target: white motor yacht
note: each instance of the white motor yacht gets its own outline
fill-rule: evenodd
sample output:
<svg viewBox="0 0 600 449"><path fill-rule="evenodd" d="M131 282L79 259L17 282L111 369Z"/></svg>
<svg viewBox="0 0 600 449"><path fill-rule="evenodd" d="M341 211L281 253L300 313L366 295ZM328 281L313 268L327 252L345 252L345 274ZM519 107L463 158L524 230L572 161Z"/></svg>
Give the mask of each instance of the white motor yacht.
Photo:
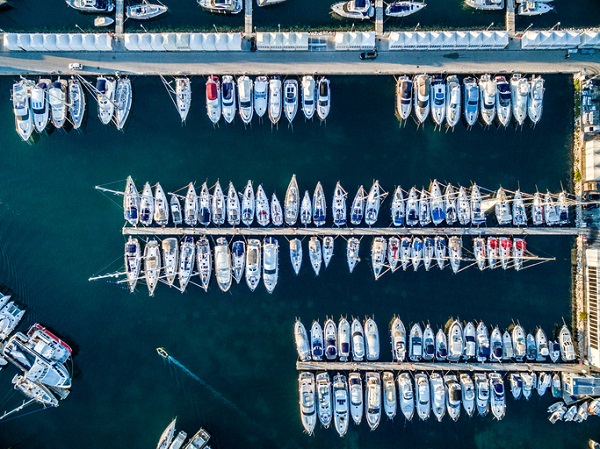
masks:
<svg viewBox="0 0 600 449"><path fill-rule="evenodd" d="M454 320L450 326L448 333L448 357L447 357L449 361L459 361L463 356L464 347L463 328L461 324L458 320Z"/></svg>
<svg viewBox="0 0 600 449"><path fill-rule="evenodd" d="M312 435L316 424L317 414L316 407L314 374L309 372L301 372L299 375L299 397L301 417L302 423L305 430L308 435Z"/></svg>
<svg viewBox="0 0 600 449"><path fill-rule="evenodd" d="M143 0L142 3L133 5L127 6L126 11L126 17L130 19L139 20L149 20L157 17L167 12L168 11L168 7L162 4L150 4L147 0Z"/></svg>
<svg viewBox="0 0 600 449"><path fill-rule="evenodd" d="M324 355L323 346L323 330L319 322L315 320L312 324L310 334L310 340L311 356L313 360L318 361L323 360L323 353Z"/></svg>
<svg viewBox="0 0 600 449"><path fill-rule="evenodd" d="M544 14L554 9L554 7L543 1L524 1L519 4L517 12L518 12L518 15L525 16L534 16Z"/></svg>
<svg viewBox="0 0 600 449"><path fill-rule="evenodd" d="M244 75L239 77L237 81L238 91L238 107L240 116L242 120L245 124L249 124L252 119L254 111L253 102L253 84L251 79L248 76Z"/></svg>
<svg viewBox="0 0 600 449"><path fill-rule="evenodd" d="M320 271L322 261L322 257L321 244L318 237L314 236L310 238L308 245L309 253L309 258L314 271L316 276L318 276Z"/></svg>
<svg viewBox="0 0 600 449"><path fill-rule="evenodd" d="M196 255L197 271L200 278L200 285L207 293L210 282L212 270L212 255L209 240L205 237L201 237L196 243Z"/></svg>
<svg viewBox="0 0 600 449"><path fill-rule="evenodd" d="M368 316L365 320L363 328L365 333L366 351L366 361L374 361L379 359L380 349L379 336L378 329L377 325L373 319Z"/></svg>
<svg viewBox="0 0 600 449"><path fill-rule="evenodd" d="M360 244L360 240L354 237L350 237L347 242L347 261L350 274L360 260L359 252Z"/></svg>
<svg viewBox="0 0 600 449"><path fill-rule="evenodd" d="M429 417L431 412L430 395L430 385L426 373L417 373L415 376L415 398L417 413L421 420L427 420ZM401 403L401 408L404 414L404 410L402 407L402 394L399 390L399 394Z"/></svg>
<svg viewBox="0 0 600 449"><path fill-rule="evenodd" d="M366 20L372 18L374 14L374 8L372 5L370 0L351 0L349 1L344 1L332 4L331 8L334 13L343 18L355 20Z"/></svg>
<svg viewBox="0 0 600 449"><path fill-rule="evenodd" d="M349 423L348 390L347 380L345 376L341 374L334 375L333 384L333 392L334 414L334 423L336 430L340 436L344 436L347 432Z"/></svg>
<svg viewBox="0 0 600 449"><path fill-rule="evenodd" d="M214 249L214 262L215 276L219 287L223 292L227 292L230 288L233 280L232 271L231 252L226 238L221 237L216 240L216 243Z"/></svg>
<svg viewBox="0 0 600 449"><path fill-rule="evenodd" d="M282 84L280 79L278 76L274 76L269 80L269 84L268 111L269 119L273 125L277 125L281 117L282 113L283 106L282 101Z"/></svg>
<svg viewBox="0 0 600 449"><path fill-rule="evenodd" d="M549 354L548 341L545 333L542 328L538 328L535 335L536 349L537 356L535 360L542 362L546 361Z"/></svg>
<svg viewBox="0 0 600 449"><path fill-rule="evenodd" d="M393 360L397 362L402 362L405 360L407 351L406 340L406 330L404 324L398 316L395 316L391 323L391 340Z"/></svg>
<svg viewBox="0 0 600 449"><path fill-rule="evenodd" d="M236 240L238 241L233 242L231 250L232 257L233 275L236 283L240 283L245 270L246 250L246 246L245 242L241 240Z"/></svg>
<svg viewBox="0 0 600 449"><path fill-rule="evenodd" d="M346 318L342 317L338 325L338 336L337 340L338 348L338 354L340 361L345 362L349 359L351 352L351 333L350 324Z"/></svg>
<svg viewBox="0 0 600 449"><path fill-rule="evenodd" d="M541 118L543 109L543 100L545 88L544 87L544 79L540 76L532 76L529 85L528 115L529 118L534 125L538 123Z"/></svg>
<svg viewBox="0 0 600 449"><path fill-rule="evenodd" d="M492 125L496 115L496 93L497 89L495 79L494 81L488 73L481 76L479 83L480 94L481 112L481 118L486 126L490 126Z"/></svg>
<svg viewBox="0 0 600 449"><path fill-rule="evenodd" d="M465 0L465 4L475 9L480 10L500 10L504 8L504 0Z"/></svg>
<svg viewBox="0 0 600 449"><path fill-rule="evenodd" d="M406 17L415 13L421 10L426 6L425 2L422 2L410 0L401 0L399 1L395 1L387 5L385 9L385 15L389 17Z"/></svg>
<svg viewBox="0 0 600 449"><path fill-rule="evenodd" d="M178 274L179 286L181 292L185 291L185 290L194 271L195 261L195 250L194 237L187 235L185 235L182 240L180 246L179 264L178 266L179 270Z"/></svg>
<svg viewBox="0 0 600 449"><path fill-rule="evenodd" d="M209 76L205 84L206 94L206 106L207 114L211 122L215 124L218 123L222 113L222 104L220 82L218 76ZM240 116L242 109L241 103L242 99L240 96ZM242 114L242 118L246 124L247 122Z"/></svg>
<svg viewBox="0 0 600 449"><path fill-rule="evenodd" d="M221 90L222 115L224 119L227 123L232 123L235 117L236 111L236 87L234 78L230 75L226 75L222 77Z"/></svg>
<svg viewBox="0 0 600 449"><path fill-rule="evenodd" d="M142 261L140 245L138 239L131 236L130 235L128 240L125 244L124 255L124 265L130 292L134 292L139 276Z"/></svg>
<svg viewBox="0 0 600 449"><path fill-rule="evenodd" d="M463 332L465 345L464 352L464 360L470 360L476 357L477 351L476 331L475 327L473 323L469 321L466 324Z"/></svg>
<svg viewBox="0 0 600 449"><path fill-rule="evenodd" d="M172 286L179 271L178 260L178 243L176 238L165 238L161 243L163 259L162 264L165 278L167 285Z"/></svg>
<svg viewBox="0 0 600 449"><path fill-rule="evenodd" d="M263 245L263 282L268 293L272 293L278 281L278 254L279 248L277 239L273 237L265 237Z"/></svg>
<svg viewBox="0 0 600 449"><path fill-rule="evenodd" d="M185 122L190 109L192 96L191 83L190 79L186 77L176 77L175 80L175 90L176 106L182 122Z"/></svg>
<svg viewBox="0 0 600 449"><path fill-rule="evenodd" d="M323 372L316 375L316 385L318 409L318 416L321 423L325 428L329 428L332 418L332 394L331 381L327 372Z"/></svg>
<svg viewBox="0 0 600 449"><path fill-rule="evenodd" d="M245 278L250 291L254 291L260 282L262 265L261 260L261 242L257 239L248 239L247 246L245 268Z"/></svg>
<svg viewBox="0 0 600 449"><path fill-rule="evenodd" d="M509 84L504 76L496 76L495 80L496 84L496 108L498 121L502 126L506 127L510 124L512 108L511 107L511 90Z"/></svg>
<svg viewBox="0 0 600 449"><path fill-rule="evenodd" d="M490 401L491 409L492 413L496 419L501 420L505 416L506 406L506 399L505 395L504 384L501 375L497 373L489 373L490 389L491 393L490 397Z"/></svg>
<svg viewBox="0 0 600 449"><path fill-rule="evenodd" d="M461 105L462 101L461 94L461 90L459 80L455 74L446 78L446 120L449 127L454 128L459 122L461 115Z"/></svg>
<svg viewBox="0 0 600 449"><path fill-rule="evenodd" d="M328 117L330 110L330 103L331 99L330 88L330 82L327 78L323 77L319 79L317 89L317 100L316 111L318 116L320 120L324 121Z"/></svg>
<svg viewBox="0 0 600 449"><path fill-rule="evenodd" d="M430 101L431 83L430 76L425 74L415 76L414 81L414 109L417 120L419 124L424 123L428 116L431 108Z"/></svg>
<svg viewBox="0 0 600 449"><path fill-rule="evenodd" d="M439 422L441 422L446 412L445 390L443 381L441 375L438 373L434 372L430 374L430 384L431 406L434 415Z"/></svg>
<svg viewBox="0 0 600 449"><path fill-rule="evenodd" d="M523 125L527 115L527 110L529 94L529 82L520 74L513 74L510 81L511 93L512 113L519 126Z"/></svg>
<svg viewBox="0 0 600 449"><path fill-rule="evenodd" d="M300 195L298 186L295 175L293 175L291 180L286 191L284 202L284 211L285 223L289 226L295 225L298 217L300 202Z"/></svg>
<svg viewBox="0 0 600 449"><path fill-rule="evenodd" d="M50 108L51 117L51 121L55 128L59 129L62 128L67 118L67 95L68 83L66 80L58 79L49 86L48 93L48 100Z"/></svg>
<svg viewBox="0 0 600 449"><path fill-rule="evenodd" d="M392 421L396 415L397 411L397 399L396 388L393 374L390 372L384 372L382 375L383 399L384 410L387 416Z"/></svg>
<svg viewBox="0 0 600 449"><path fill-rule="evenodd" d="M513 347L511 334L506 330L505 330L502 336L502 347L503 351L502 358L504 360L511 360L514 356L514 351Z"/></svg>
<svg viewBox="0 0 600 449"><path fill-rule="evenodd" d="M435 356L436 361L443 361L447 360L448 355L448 351L447 338L445 333L442 329L438 329L435 339L435 345L436 349Z"/></svg>
<svg viewBox="0 0 600 449"><path fill-rule="evenodd" d="M33 121L35 128L38 133L42 133L48 125L50 118L50 114L48 96L47 92L51 82L49 79L40 79L38 83L30 87L30 102L31 112L33 115Z"/></svg>
<svg viewBox="0 0 600 449"><path fill-rule="evenodd" d="M412 110L413 82L408 76L404 75L397 79L395 92L396 98L396 113L400 119L403 121L408 119Z"/></svg>
<svg viewBox="0 0 600 449"><path fill-rule="evenodd" d="M114 10L115 4L113 0L66 0L67 5L77 10L90 13L109 13Z"/></svg>
<svg viewBox="0 0 600 449"><path fill-rule="evenodd" d="M365 340L363 328L361 323L357 318L353 318L351 326L352 340L352 355L353 361L362 361L365 357Z"/></svg>
<svg viewBox="0 0 600 449"><path fill-rule="evenodd" d="M400 409L406 420L411 421L414 415L415 403L415 398L412 381L410 375L407 373L400 373L397 378L398 395L400 404ZM425 392L424 391L417 391L417 410L420 418L426 420L429 415L429 385L427 385L427 397L424 397ZM423 386L418 383L420 379L416 377L417 390L419 387L423 390Z"/></svg>
<svg viewBox="0 0 600 449"><path fill-rule="evenodd" d="M379 425L381 418L381 404L382 400L381 395L381 381L380 374L376 372L367 372L365 375L365 413L368 424L371 430L375 430Z"/></svg>
<svg viewBox="0 0 600 449"><path fill-rule="evenodd" d="M302 109L304 113L306 119L311 120L314 115L316 107L316 85L314 77L310 75L305 75L307 76L303 76L301 84L302 96Z"/></svg>
<svg viewBox="0 0 600 449"><path fill-rule="evenodd" d="M150 296L154 296L154 292L159 280L161 268L161 261L160 248L158 243L154 238L146 243L144 250L144 270L145 278Z"/></svg>
<svg viewBox="0 0 600 449"><path fill-rule="evenodd" d="M423 335L421 327L417 322L411 328L408 339L409 347L409 357L411 361L417 362L421 360L423 353Z"/></svg>
<svg viewBox="0 0 600 449"><path fill-rule="evenodd" d="M336 360L338 354L337 341L337 327L335 323L332 319L327 319L324 326L325 346L325 356L327 360Z"/></svg>
<svg viewBox="0 0 600 449"><path fill-rule="evenodd" d="M471 377L468 373L461 373L459 376L461 388L462 398L462 404L465 411L469 417L473 416L475 408L475 387L473 381Z"/></svg>
<svg viewBox="0 0 600 449"><path fill-rule="evenodd" d="M446 110L446 85L441 75L433 75L431 83L432 100L431 109L431 117L436 125L441 126L444 122Z"/></svg>
<svg viewBox="0 0 600 449"><path fill-rule="evenodd" d="M241 220L244 225L250 226L254 220L256 205L255 196L252 184L253 183L249 180L246 185L243 192L242 196L241 207ZM264 200L266 199L266 195L262 200L262 201L264 207ZM268 206L267 208L267 214L268 212Z"/></svg>
<svg viewBox="0 0 600 449"><path fill-rule="evenodd" d="M490 388L489 383L487 377L485 373L474 373L474 380L476 396L476 405L479 416L486 416L488 412L489 408Z"/></svg>
<svg viewBox="0 0 600 449"><path fill-rule="evenodd" d="M446 405L448 414L453 421L457 421L460 415L461 402L462 396L461 386L457 379L456 375L452 374L448 374L444 376L444 383L446 387Z"/></svg>
<svg viewBox="0 0 600 449"><path fill-rule="evenodd" d="M33 114L30 105L30 93L29 95L30 83L26 80L21 80L20 82L13 84L12 92L13 110L15 117L15 127L17 132L23 141L27 141L31 136L34 129Z"/></svg>
<svg viewBox="0 0 600 449"><path fill-rule="evenodd" d="M464 90L464 116L468 126L473 126L477 121L479 114L479 87L474 77L467 77L463 80Z"/></svg>
<svg viewBox="0 0 600 449"><path fill-rule="evenodd" d="M116 83L114 79L110 77L99 76L97 80L96 91L98 106L98 113L101 123L106 125L110 123L113 117L115 108L114 99L115 101L115 91Z"/></svg>
<svg viewBox="0 0 600 449"><path fill-rule="evenodd" d="M501 362L503 355L503 348L502 335L498 327L499 326L495 326L492 331L490 337L490 356L491 356L490 360L493 362Z"/></svg>
<svg viewBox="0 0 600 449"><path fill-rule="evenodd" d="M69 101L68 108L71 119L73 129L77 129L81 126L85 114L86 102L85 93L79 80L73 77L68 83L68 95Z"/></svg>
<svg viewBox="0 0 600 449"><path fill-rule="evenodd" d="M268 103L268 95L269 81L267 77L263 75L257 77L254 83L254 106L256 115L260 118L264 116L267 111Z"/></svg>
<svg viewBox="0 0 600 449"><path fill-rule="evenodd" d="M360 372L351 372L348 376L350 408L350 414L354 423L358 426L361 422L363 417L363 411L364 407L363 400L363 386Z"/></svg>
<svg viewBox="0 0 600 449"><path fill-rule="evenodd" d="M242 11L243 7L243 0L197 0L198 4L204 9L210 12L214 13L230 15L237 14Z"/></svg>
<svg viewBox="0 0 600 449"><path fill-rule="evenodd" d="M298 107L298 82L293 79L289 79L284 81L283 89L284 95L283 100L284 112L285 116L290 124L292 123L296 115Z"/></svg>
<svg viewBox="0 0 600 449"><path fill-rule="evenodd" d="M571 333L566 325L563 325L560 331L559 336L560 351L561 359L565 362L573 362L576 358L575 350L572 341Z"/></svg>
<svg viewBox="0 0 600 449"><path fill-rule="evenodd" d="M423 333L423 359L427 361L432 361L435 356L435 335L429 323L425 327Z"/></svg>

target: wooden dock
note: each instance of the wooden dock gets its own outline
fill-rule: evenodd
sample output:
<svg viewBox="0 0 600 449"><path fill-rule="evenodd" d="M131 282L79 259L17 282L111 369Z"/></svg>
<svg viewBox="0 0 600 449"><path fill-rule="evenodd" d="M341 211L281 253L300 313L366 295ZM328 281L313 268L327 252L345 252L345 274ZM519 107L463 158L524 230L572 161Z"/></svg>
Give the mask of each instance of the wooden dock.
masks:
<svg viewBox="0 0 600 449"><path fill-rule="evenodd" d="M553 372L576 373L588 373L592 367L575 363L570 364L560 363L476 363L422 362L405 362L401 363L391 362L358 362L296 361L296 369L300 371L391 371L395 372L436 371L446 372L451 371L478 372Z"/></svg>
<svg viewBox="0 0 600 449"><path fill-rule="evenodd" d="M375 33L377 38L382 38L384 33L383 22L384 15L383 12L384 5L383 4L383 0L375 0Z"/></svg>
<svg viewBox="0 0 600 449"><path fill-rule="evenodd" d="M246 35L249 35L253 33L253 23L252 16L253 0L244 0L244 22L245 24L244 31Z"/></svg>
<svg viewBox="0 0 600 449"><path fill-rule="evenodd" d="M584 231L574 227L554 228L550 227L530 228L486 227L477 228L473 227L469 228L424 228L416 227L412 228L400 227L375 228L323 227L318 228L312 227L299 228L281 227L144 227L133 227L125 226L122 230L123 235L160 236L207 235L232 236L262 236L266 235L275 236L354 236L358 237L365 236L418 235L435 235L484 236L488 235L499 236L556 235L575 236Z"/></svg>
<svg viewBox="0 0 600 449"><path fill-rule="evenodd" d="M124 34L124 17L125 9L124 0L116 0L115 29L115 34L120 37Z"/></svg>
<svg viewBox="0 0 600 449"><path fill-rule="evenodd" d="M516 34L515 6L515 0L506 0L506 30L507 28L509 38L514 38Z"/></svg>

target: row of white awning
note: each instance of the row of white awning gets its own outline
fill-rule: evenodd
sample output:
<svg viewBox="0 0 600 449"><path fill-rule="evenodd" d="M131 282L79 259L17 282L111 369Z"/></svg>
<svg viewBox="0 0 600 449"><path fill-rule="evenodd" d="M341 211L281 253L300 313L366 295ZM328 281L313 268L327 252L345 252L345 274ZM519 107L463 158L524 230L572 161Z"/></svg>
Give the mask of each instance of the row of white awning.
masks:
<svg viewBox="0 0 600 449"><path fill-rule="evenodd" d="M134 51L242 51L242 38L240 33L132 33L124 35L124 44L127 50Z"/></svg>
<svg viewBox="0 0 600 449"><path fill-rule="evenodd" d="M389 33L389 50L441 49L455 50L464 49L500 49L508 47L508 32L504 31L410 31L406 32L393 32Z"/></svg>
<svg viewBox="0 0 600 449"><path fill-rule="evenodd" d="M256 44L257 50L276 51L305 51L309 49L309 35L305 32L256 32Z"/></svg>
<svg viewBox="0 0 600 449"><path fill-rule="evenodd" d="M65 51L108 51L112 50L112 38L107 34L89 34L85 33L63 34L56 34L36 33L32 34L22 33L5 33L3 40L4 48L13 51L36 51L40 52Z"/></svg>
<svg viewBox="0 0 600 449"><path fill-rule="evenodd" d="M376 45L376 37L375 32L336 32L334 40L335 46L335 50L372 50Z"/></svg>
<svg viewBox="0 0 600 449"><path fill-rule="evenodd" d="M578 48L581 44L581 36L579 31L575 30L552 30L548 31L528 31L524 33L521 39L521 49L565 49Z"/></svg>

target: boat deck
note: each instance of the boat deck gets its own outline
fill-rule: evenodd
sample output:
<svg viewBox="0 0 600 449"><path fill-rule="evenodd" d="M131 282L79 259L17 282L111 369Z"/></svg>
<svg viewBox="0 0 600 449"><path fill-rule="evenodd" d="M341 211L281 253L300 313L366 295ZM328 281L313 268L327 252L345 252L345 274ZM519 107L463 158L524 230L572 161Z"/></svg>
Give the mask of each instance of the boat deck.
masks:
<svg viewBox="0 0 600 449"><path fill-rule="evenodd" d="M424 228L418 227L408 228L400 227L370 228L358 227L354 228L346 227L339 228L335 227L307 227L303 228L275 227L200 227L193 228L187 227L131 227L127 226L122 229L122 235L161 236L202 235L249 236L261 236L265 235L282 236L375 236L398 235L457 235L461 236L468 235L490 235L499 236L504 235L515 236L538 235L551 235L574 236L586 231L575 227L550 227L528 228L496 227L486 227L454 228L442 227L436 228L428 227Z"/></svg>
<svg viewBox="0 0 600 449"><path fill-rule="evenodd" d="M551 372L578 373L585 373L595 369L594 367L573 363L530 363L526 362L518 363L460 363L438 362L405 362L401 363L391 362L358 362L296 361L296 369L300 371L413 371L440 371L444 372L451 371L478 372Z"/></svg>

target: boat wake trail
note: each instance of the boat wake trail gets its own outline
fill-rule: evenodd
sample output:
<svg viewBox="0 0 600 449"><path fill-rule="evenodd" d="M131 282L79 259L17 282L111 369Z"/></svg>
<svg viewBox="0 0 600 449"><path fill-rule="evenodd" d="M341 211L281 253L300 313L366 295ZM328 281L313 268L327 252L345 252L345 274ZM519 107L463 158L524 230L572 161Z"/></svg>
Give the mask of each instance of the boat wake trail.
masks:
<svg viewBox="0 0 600 449"><path fill-rule="evenodd" d="M184 373L190 377L208 390L223 403L228 406L247 419L251 420L250 417L230 400L225 397L184 365L176 359L168 354L164 348L157 348L158 353L167 363L180 369Z"/></svg>

